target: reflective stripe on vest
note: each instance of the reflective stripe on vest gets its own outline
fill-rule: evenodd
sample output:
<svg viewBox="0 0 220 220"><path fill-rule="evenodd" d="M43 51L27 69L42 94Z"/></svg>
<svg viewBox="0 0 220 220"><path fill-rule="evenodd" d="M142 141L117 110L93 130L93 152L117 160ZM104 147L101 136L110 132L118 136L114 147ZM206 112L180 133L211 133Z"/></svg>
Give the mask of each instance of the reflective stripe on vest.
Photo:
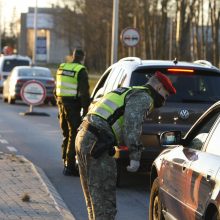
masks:
<svg viewBox="0 0 220 220"><path fill-rule="evenodd" d="M78 80L78 74L81 69L85 68L83 65L75 63L62 63L57 71L56 80L56 95L60 97L65 96L71 97L75 97L77 96Z"/></svg>
<svg viewBox="0 0 220 220"><path fill-rule="evenodd" d="M119 88L114 91L107 94L98 102L90 109L88 114L92 114L97 115L108 121L108 122L112 128L114 134L118 143L122 140L122 129L124 121L123 112L124 114L124 102L127 95L131 90L136 89L141 89L146 91L146 92L150 91L146 87L136 86L137 87ZM153 107L153 104L150 105ZM152 102L150 103L153 103L153 99Z"/></svg>

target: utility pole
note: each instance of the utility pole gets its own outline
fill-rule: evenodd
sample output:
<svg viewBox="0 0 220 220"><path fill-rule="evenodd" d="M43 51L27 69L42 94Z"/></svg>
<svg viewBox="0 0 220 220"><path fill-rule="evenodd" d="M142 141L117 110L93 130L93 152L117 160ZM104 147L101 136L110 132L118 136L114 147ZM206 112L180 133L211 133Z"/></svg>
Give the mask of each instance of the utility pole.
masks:
<svg viewBox="0 0 220 220"><path fill-rule="evenodd" d="M113 3L113 10L112 27L112 37L111 54L111 64L112 64L116 62L117 62L118 56L117 58L118 52L118 19L119 15L118 17L119 5L119 0L114 0Z"/></svg>
<svg viewBox="0 0 220 220"><path fill-rule="evenodd" d="M0 0L0 56L2 52L2 4Z"/></svg>
<svg viewBox="0 0 220 220"><path fill-rule="evenodd" d="M37 0L36 1L34 13L34 37L33 42L34 40L33 51L33 55L32 59L34 66L36 63L36 52L37 44L36 46L37 42L37 6L38 8Z"/></svg>

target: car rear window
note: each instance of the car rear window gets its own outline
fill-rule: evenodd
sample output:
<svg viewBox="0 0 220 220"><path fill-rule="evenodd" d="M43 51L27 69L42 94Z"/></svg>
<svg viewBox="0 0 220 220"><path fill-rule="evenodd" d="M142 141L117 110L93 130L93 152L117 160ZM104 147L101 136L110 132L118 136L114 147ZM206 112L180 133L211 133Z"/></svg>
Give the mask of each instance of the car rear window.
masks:
<svg viewBox="0 0 220 220"><path fill-rule="evenodd" d="M16 66L29 66L30 62L27 60L26 60L18 59L20 60L16 59L7 59L9 60L5 60L3 64L3 71L5 72L9 72Z"/></svg>
<svg viewBox="0 0 220 220"><path fill-rule="evenodd" d="M192 73L178 73L180 72L172 73L167 72L164 70L160 70L164 73L170 78L177 91L176 95L169 97L167 101L170 102L199 102L197 103L205 102L212 103L216 101L220 100L220 74L212 72L201 70L196 70ZM151 75L156 71L155 69L151 70L145 70L139 70L132 73L131 80L131 86L138 85L144 85L148 80Z"/></svg>
<svg viewBox="0 0 220 220"><path fill-rule="evenodd" d="M51 77L51 74L49 70L48 71L43 69L20 69L18 72L18 76L31 77Z"/></svg>

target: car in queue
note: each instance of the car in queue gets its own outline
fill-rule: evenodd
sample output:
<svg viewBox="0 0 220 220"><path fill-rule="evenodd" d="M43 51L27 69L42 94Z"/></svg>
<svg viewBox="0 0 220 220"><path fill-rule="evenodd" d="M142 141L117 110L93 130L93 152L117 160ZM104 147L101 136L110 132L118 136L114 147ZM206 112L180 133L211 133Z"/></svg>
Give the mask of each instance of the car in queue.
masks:
<svg viewBox="0 0 220 220"><path fill-rule="evenodd" d="M175 95L168 97L165 106L154 110L145 120L143 124L141 137L143 146L143 149L139 171L145 172L149 171L153 161L164 148L160 146L159 135L164 131L172 129L176 130L177 129L185 133L203 112L220 98L220 70L209 62L204 60L200 60L193 62L186 62L175 60L171 61L159 60L143 60L137 57L126 57L111 65L102 75L96 85L91 95L92 102L91 105L94 104L107 93L120 87L139 86L146 84L150 76L157 71L160 71L168 76L171 80L177 91ZM118 146L115 157L116 157L118 169L118 177L120 180L120 174L126 170L125 168L129 163L129 156L127 146Z"/></svg>
<svg viewBox="0 0 220 220"><path fill-rule="evenodd" d="M163 132L160 137L161 145L165 146L166 148L155 160L152 165L150 178L151 186L149 213L149 220L166 219L193 219L216 220L220 219L220 137L220 102L218 101L209 108L192 126L183 138L182 136L182 132L177 130Z"/></svg>
<svg viewBox="0 0 220 220"><path fill-rule="evenodd" d="M20 92L22 87L24 83L31 80L35 80L40 82L45 86L46 92L46 97L44 101L45 104L51 103L52 105L56 105L56 101L53 93L55 86L55 81L49 68L38 66L18 66L13 68L13 69L6 80L4 81L3 86L3 92L2 96L4 102L8 102L9 104L13 104L18 100L22 100Z"/></svg>
<svg viewBox="0 0 220 220"><path fill-rule="evenodd" d="M0 93L2 93L3 87L3 83L7 78L10 73L15 66L30 66L32 63L31 59L27 56L23 56L15 54L11 55L0 55Z"/></svg>

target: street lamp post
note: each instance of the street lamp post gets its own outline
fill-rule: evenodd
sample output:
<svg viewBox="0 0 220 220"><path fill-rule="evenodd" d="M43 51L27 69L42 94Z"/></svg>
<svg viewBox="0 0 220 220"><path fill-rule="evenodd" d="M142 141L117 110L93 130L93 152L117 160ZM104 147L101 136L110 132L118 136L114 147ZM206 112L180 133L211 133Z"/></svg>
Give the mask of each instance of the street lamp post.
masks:
<svg viewBox="0 0 220 220"><path fill-rule="evenodd" d="M37 41L37 4L38 6L37 0L36 0L34 14L34 37L33 41L34 39L33 52L33 56L32 58L34 66L36 63L36 51L37 45L36 47Z"/></svg>
<svg viewBox="0 0 220 220"><path fill-rule="evenodd" d="M2 27L1 29L2 26L2 22L1 24L2 20L1 17L2 19L2 5L0 0L0 55L2 51L2 37L1 39L2 33Z"/></svg>
<svg viewBox="0 0 220 220"><path fill-rule="evenodd" d="M118 45L118 16L119 4L119 0L114 0L113 5L113 11L112 28L112 43L111 48L112 46L111 51L111 64L115 63L117 61Z"/></svg>

